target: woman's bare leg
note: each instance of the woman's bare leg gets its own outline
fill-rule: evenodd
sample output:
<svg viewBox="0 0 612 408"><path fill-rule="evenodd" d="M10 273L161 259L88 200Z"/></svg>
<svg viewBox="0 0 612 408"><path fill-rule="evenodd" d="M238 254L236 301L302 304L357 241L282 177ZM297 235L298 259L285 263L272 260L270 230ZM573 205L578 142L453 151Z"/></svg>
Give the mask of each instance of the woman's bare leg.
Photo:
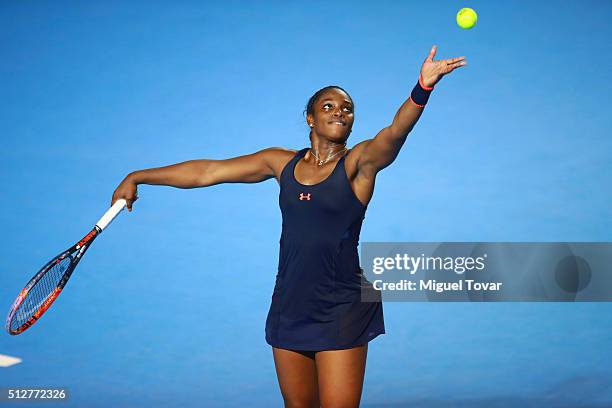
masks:
<svg viewBox="0 0 612 408"><path fill-rule="evenodd" d="M317 376L317 372L315 362L315 352L310 352L294 351L276 348L273 347L273 352L277 375L279 384L286 408L320 408L318 391Z"/></svg>
<svg viewBox="0 0 612 408"><path fill-rule="evenodd" d="M323 351L317 352L315 356L320 398L322 408L355 408L359 407L364 379L367 354L367 344L355 348L344 350Z"/></svg>

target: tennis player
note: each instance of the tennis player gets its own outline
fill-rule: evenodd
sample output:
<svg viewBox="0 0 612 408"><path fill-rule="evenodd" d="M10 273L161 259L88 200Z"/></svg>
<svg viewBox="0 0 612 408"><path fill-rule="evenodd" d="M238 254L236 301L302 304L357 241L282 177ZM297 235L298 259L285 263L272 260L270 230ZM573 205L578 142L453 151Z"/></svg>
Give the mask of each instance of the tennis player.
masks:
<svg viewBox="0 0 612 408"><path fill-rule="evenodd" d="M224 160L194 160L168 166L132 172L122 181L113 194L112 202L124 198L131 212L139 184L162 185L184 188L206 187L222 183L255 183L275 178L280 186L280 205L283 219L278 269L266 325L266 341L271 345L280 388L286 407L359 407L365 371L368 342L385 332L380 294L373 302L361 302L362 291L373 291L371 284L364 277L359 265L357 246L361 227L368 204L373 194L377 174L395 160L408 135L419 119L434 87L443 76L466 64L465 57L434 61L437 46L433 46L421 68L418 82L389 125L372 138L347 149L347 143L354 121L354 103L348 92L337 86L328 86L316 92L309 100L306 109L306 118L310 131L310 146L299 151L282 148L269 148L247 155Z"/></svg>

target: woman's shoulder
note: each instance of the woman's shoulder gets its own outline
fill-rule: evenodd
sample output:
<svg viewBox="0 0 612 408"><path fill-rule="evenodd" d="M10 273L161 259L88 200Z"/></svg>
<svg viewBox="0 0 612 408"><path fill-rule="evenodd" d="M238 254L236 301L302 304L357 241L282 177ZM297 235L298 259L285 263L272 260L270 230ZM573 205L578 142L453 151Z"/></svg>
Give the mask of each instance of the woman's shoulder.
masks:
<svg viewBox="0 0 612 408"><path fill-rule="evenodd" d="M282 147L270 147L263 150L263 151L278 155L290 155L292 156L294 155L299 151L295 149L290 149Z"/></svg>
<svg viewBox="0 0 612 408"><path fill-rule="evenodd" d="M271 147L261 151L264 155L265 153L266 159L269 164L274 170L275 174L279 177L282 170L286 165L298 152L298 150L281 147Z"/></svg>
<svg viewBox="0 0 612 408"><path fill-rule="evenodd" d="M261 153L265 154L268 158L274 161L287 161L294 157L298 151L298 150L281 147L270 147L261 151Z"/></svg>

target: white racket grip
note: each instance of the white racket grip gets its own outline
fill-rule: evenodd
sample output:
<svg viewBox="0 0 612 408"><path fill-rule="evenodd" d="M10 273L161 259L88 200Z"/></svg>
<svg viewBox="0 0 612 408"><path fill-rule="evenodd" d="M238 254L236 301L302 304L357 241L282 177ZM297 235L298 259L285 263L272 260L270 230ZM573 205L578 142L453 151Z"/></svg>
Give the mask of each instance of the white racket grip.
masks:
<svg viewBox="0 0 612 408"><path fill-rule="evenodd" d="M126 201L123 199L118 199L113 205L100 219L95 225L102 231L107 227L120 212L124 209L126 205Z"/></svg>

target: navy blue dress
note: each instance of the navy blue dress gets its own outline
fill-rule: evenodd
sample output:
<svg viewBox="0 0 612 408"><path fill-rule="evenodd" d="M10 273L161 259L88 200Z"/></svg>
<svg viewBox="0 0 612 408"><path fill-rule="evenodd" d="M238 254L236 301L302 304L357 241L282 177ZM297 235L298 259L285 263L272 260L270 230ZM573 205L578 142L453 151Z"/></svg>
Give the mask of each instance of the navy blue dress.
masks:
<svg viewBox="0 0 612 408"><path fill-rule="evenodd" d="M378 293L377 302L361 302L361 290L375 291L365 278L360 267L357 249L361 227L367 207L360 202L352 190L344 167L345 155L338 161L332 173L323 181L314 185L302 185L295 179L294 172L297 163L308 152L306 148L299 151L284 168L281 174L279 201L283 219L277 277L266 324L266 342L274 347L294 350L313 351L347 349L365 344L380 334L385 333L382 304Z"/></svg>

